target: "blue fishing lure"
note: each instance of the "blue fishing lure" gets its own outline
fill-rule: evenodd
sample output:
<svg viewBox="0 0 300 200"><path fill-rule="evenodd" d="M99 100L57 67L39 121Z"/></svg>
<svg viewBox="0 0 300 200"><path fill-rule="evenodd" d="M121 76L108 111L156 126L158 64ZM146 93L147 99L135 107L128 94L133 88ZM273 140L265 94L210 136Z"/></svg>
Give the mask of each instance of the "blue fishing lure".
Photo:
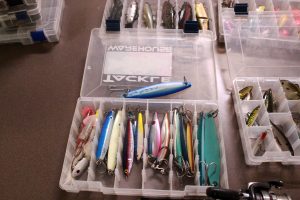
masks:
<svg viewBox="0 0 300 200"><path fill-rule="evenodd" d="M98 141L97 151L96 152L96 156L97 164L100 164L104 160L107 153L110 140L110 138L112 130L115 114L115 111L111 111L107 114L102 127Z"/></svg>
<svg viewBox="0 0 300 200"><path fill-rule="evenodd" d="M192 85L189 81L188 83L184 77L184 81L182 82L173 82L161 83L149 86L148 86L134 90L129 91L123 95L123 97L128 98L152 98L164 96L179 92L180 91L184 90L192 86Z"/></svg>

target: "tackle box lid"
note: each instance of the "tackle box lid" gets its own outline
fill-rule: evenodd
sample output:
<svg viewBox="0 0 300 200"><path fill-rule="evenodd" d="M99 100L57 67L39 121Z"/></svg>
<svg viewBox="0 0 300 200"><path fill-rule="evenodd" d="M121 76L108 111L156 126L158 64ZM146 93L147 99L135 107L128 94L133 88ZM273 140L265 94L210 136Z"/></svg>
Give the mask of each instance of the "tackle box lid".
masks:
<svg viewBox="0 0 300 200"><path fill-rule="evenodd" d="M229 66L230 75L232 80L238 77L300 77L300 25L295 24L295 19L300 19L300 15L293 14L289 12L273 12L258 14L254 13L243 16L237 16L232 13L223 14L223 22L225 41Z"/></svg>
<svg viewBox="0 0 300 200"><path fill-rule="evenodd" d="M201 34L164 34L159 35L150 33L128 33L116 34L112 33L108 34L103 34L100 29L92 29L87 56L80 95L82 97L121 97L128 89L132 89L164 82L183 82L185 77L187 81L192 83L192 87L172 95L165 96L160 98L167 99L206 100L217 100L217 89L215 71L215 65L213 49L213 43L210 37L206 37Z"/></svg>
<svg viewBox="0 0 300 200"><path fill-rule="evenodd" d="M26 25L19 26L14 28L4 29L0 29L0 43L14 43L31 44L37 42L47 41L50 42L57 42L60 34L60 27L62 16L63 9L64 5L64 0L42 0L40 6L41 7L40 12L41 19L34 23Z"/></svg>

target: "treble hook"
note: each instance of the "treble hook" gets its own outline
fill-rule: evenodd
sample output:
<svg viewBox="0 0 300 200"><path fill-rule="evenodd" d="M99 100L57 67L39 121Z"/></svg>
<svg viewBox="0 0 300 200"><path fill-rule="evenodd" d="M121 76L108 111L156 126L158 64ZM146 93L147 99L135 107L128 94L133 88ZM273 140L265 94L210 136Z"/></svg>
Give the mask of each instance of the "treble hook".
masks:
<svg viewBox="0 0 300 200"><path fill-rule="evenodd" d="M101 174L107 173L106 172L107 168L106 164L104 160L98 160L97 159L96 164L100 169L105 169L98 172Z"/></svg>
<svg viewBox="0 0 300 200"><path fill-rule="evenodd" d="M191 170L191 168L188 162L186 165L186 169L185 169L187 177L191 178L194 177L194 174Z"/></svg>
<svg viewBox="0 0 300 200"><path fill-rule="evenodd" d="M208 113L210 115L214 118L216 118L218 115L219 110L217 109L214 111L212 111Z"/></svg>
<svg viewBox="0 0 300 200"><path fill-rule="evenodd" d="M147 163L152 167L152 165L153 167L156 161L156 158L151 155L148 155Z"/></svg>
<svg viewBox="0 0 300 200"><path fill-rule="evenodd" d="M210 174L212 175L216 173L217 165L215 162L212 162L208 164L206 162L202 161L200 161L200 164L203 164L205 167L205 185L209 186L211 185L210 183L209 176L208 171L209 173L209 168L212 166L214 166L214 170L213 173ZM216 184L213 184L213 186L216 186Z"/></svg>
<svg viewBox="0 0 300 200"><path fill-rule="evenodd" d="M176 173L179 178L180 178L184 177L186 173L185 171L185 165L184 160L180 157L181 158L175 158L174 162L176 169ZM181 167L179 164L179 163L178 159L181 159L184 166L184 167Z"/></svg>
<svg viewBox="0 0 300 200"><path fill-rule="evenodd" d="M167 170L169 169L168 165L168 161L165 159L163 159L163 160L157 163L153 168L154 169L160 171L161 174L165 175L169 172Z"/></svg>

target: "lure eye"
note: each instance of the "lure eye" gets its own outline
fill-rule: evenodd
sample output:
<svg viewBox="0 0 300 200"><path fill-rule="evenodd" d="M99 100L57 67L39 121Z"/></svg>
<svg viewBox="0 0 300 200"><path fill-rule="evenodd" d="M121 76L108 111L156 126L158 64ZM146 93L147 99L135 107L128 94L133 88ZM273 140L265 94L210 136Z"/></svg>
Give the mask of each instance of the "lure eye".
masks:
<svg viewBox="0 0 300 200"><path fill-rule="evenodd" d="M80 170L77 170L76 173L79 174L80 172Z"/></svg>
<svg viewBox="0 0 300 200"><path fill-rule="evenodd" d="M154 125L155 123L155 121L151 121L153 122L150 124Z"/></svg>

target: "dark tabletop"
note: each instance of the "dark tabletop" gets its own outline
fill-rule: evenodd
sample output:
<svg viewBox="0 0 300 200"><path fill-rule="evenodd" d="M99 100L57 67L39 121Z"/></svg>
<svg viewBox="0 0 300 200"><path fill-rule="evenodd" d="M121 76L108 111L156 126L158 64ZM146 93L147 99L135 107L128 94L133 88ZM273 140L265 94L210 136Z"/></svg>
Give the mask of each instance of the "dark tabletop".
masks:
<svg viewBox="0 0 300 200"><path fill-rule="evenodd" d="M0 46L0 169L1 173L0 180L0 199L10 200L21 199L39 200L54 199L94 199L111 198L111 196L104 196L98 193L82 192L78 194L71 194L61 190L58 186L70 127L77 99L79 96L82 77L91 29L100 26L105 1L95 0L84 1L80 0L66 0L62 25L62 33L60 42L56 44L39 44L28 46L17 44ZM233 109L233 103L230 92L224 88L229 84L226 56L222 47L216 48L218 82L220 106L228 167L229 186L234 189L245 187L249 181L264 181L272 179L279 179L286 182L286 190L294 200L300 198L300 166L283 166L279 164L266 164L256 167L250 167L245 164L236 118Z"/></svg>

